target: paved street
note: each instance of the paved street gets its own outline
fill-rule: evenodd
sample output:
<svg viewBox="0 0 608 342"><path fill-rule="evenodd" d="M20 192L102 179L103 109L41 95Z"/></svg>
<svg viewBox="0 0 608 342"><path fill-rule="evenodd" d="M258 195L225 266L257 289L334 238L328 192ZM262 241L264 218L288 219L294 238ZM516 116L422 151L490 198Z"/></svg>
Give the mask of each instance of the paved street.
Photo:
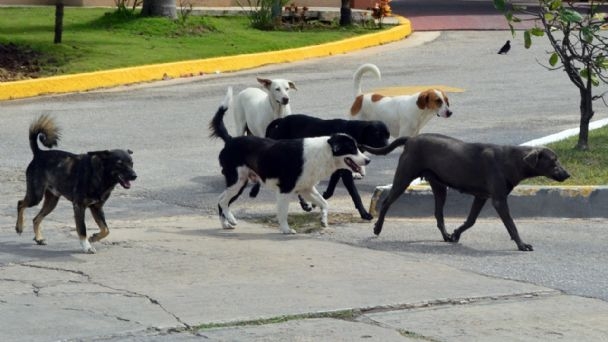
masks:
<svg viewBox="0 0 608 342"><path fill-rule="evenodd" d="M449 94L454 115L449 119L434 118L423 131L448 134L469 141L517 144L578 125L577 92L561 71L549 72L537 63L545 60L546 45L539 39L530 50L524 50L521 35L514 39L505 31L456 32L420 32L403 41L349 54L222 75L215 75L78 94L1 102L0 217L0 266L1 272L0 318L11 329L0 329L0 340L15 340L28 335L28 340L79 339L195 339L203 337L190 334L167 335L175 328L182 329L206 323L232 322L351 309L371 309L348 319L296 319L287 323L256 328L228 328L199 333L215 340L283 340L300 337L334 340L371 336L376 340L473 340L498 335L498 339L544 340L554 337L594 341L608 334L608 296L605 222L600 220L515 219L523 239L536 247L533 253L518 252L498 219L483 219L455 245L442 243L432 220L388 218L384 233L377 240L371 237L371 223L359 221L342 187L330 202L330 228L324 232L287 237L279 235L274 220L274 195L263 190L258 200L244 198L233 205L241 224L235 232L221 231L215 215L216 200L224 185L216 159L222 143L208 138L207 125L229 85L238 90L255 85L255 76L289 78L299 87L292 95L292 110L324 117L345 117L352 100L352 72L363 62L377 63L384 75L381 81L364 78L363 89L417 85L445 85L465 90ZM40 114L52 114L63 129L62 149L77 152L119 147L132 149L139 177L130 190L117 189L107 205L107 218L112 232L93 257L80 254L73 228L71 208L64 200L44 223L49 246L34 246L30 224L20 238L13 232L16 201L24 194L24 170L31 157L27 139L27 125ZM376 185L390 183L398 153L373 158L366 177L357 184L366 202ZM509 38L515 42L509 55L499 56L495 51ZM596 119L608 117L607 108L596 106ZM31 209L26 214L28 224L37 210ZM448 221L450 228L460 223L460 217ZM301 213L294 200L290 213ZM509 325L499 323L509 316Z"/></svg>

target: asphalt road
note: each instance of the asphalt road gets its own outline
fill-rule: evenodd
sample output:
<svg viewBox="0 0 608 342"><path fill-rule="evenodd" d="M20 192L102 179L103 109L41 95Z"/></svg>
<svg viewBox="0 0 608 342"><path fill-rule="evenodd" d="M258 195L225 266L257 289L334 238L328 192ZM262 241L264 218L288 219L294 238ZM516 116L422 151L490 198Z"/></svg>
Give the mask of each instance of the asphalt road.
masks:
<svg viewBox="0 0 608 342"><path fill-rule="evenodd" d="M31 121L40 114L52 114L63 129L62 149L78 152L108 148L131 148L134 152L135 167L139 177L130 191L119 189L108 204L108 220L142 216L169 216L180 211L195 209L203 214L215 212L217 197L224 186L217 161L222 142L209 139L207 125L229 86L237 90L256 85L255 76L287 78L295 82L299 90L291 95L294 113L306 113L326 118L345 117L353 98L352 72L362 63L376 63L384 74L381 81L364 78L363 89L416 85L443 85L462 88L465 92L448 94L454 115L449 119L435 118L422 131L443 133L469 141L515 144L578 126L578 93L562 71L547 72L539 63L547 59L547 46L537 39L530 50L524 50L521 35L513 39L507 31L418 33L403 41L349 54L222 75L212 75L102 91L4 102L0 103L2 157L0 161L0 177L2 196L17 197L24 192L23 173L31 155L27 141L27 129ZM606 260L599 259L594 236L582 235L577 238L576 250L582 254L576 267L584 269L583 275L598 274L579 289L582 295L608 297L596 290L605 287L606 271ZM375 186L390 183L398 154L394 153L387 157L374 157L365 178L358 183L364 201L368 201ZM272 213L273 194L263 190L259 199L236 201L236 216L261 212ZM455 262L482 273L505 276L487 269L487 260L471 254L452 259L448 253L438 262ZM329 204L346 211L352 210L343 189L339 188L336 199ZM578 221L557 221L558 226L569 234L578 234ZM508 39L514 40L511 52L504 57L495 52ZM608 117L606 108L596 105L596 119ZM548 271L553 279L563 273L558 263ZM69 206L63 203L57 211L71 217ZM400 253L404 245L395 244L385 247ZM496 234L506 235L505 229L494 223ZM508 253L507 260L520 259L521 253ZM13 207L1 209L3 215L14 215ZM559 254L570 245L565 244L552 252ZM515 246L507 240L502 247L511 250ZM545 260L559 260L559 255L549 255ZM516 271L506 275L526 279ZM539 283L550 286L554 283L538 278ZM299 212L294 200L290 212ZM535 269L525 269L528 275L534 275ZM406 241L411 238L404 236L398 238ZM424 257L424 251L418 250L419 256Z"/></svg>

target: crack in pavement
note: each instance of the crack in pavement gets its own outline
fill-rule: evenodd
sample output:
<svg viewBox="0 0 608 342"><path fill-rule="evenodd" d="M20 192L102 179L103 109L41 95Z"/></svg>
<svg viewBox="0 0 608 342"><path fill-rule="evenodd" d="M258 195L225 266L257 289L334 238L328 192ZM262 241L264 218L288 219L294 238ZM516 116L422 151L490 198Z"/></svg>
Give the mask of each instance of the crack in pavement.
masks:
<svg viewBox="0 0 608 342"><path fill-rule="evenodd" d="M118 292L122 292L123 294L127 294L134 297L146 298L150 303L158 306L166 313L171 316L181 325L187 329L191 329L190 325L183 321L174 313L170 311L166 308L157 300L148 295L125 289L116 288L92 280L91 276L81 271L61 268L57 267L44 266L27 263L20 263L21 266L34 268L55 271L62 272L66 272L79 275L85 278L88 283L112 290ZM37 296L37 292L35 291L35 292Z"/></svg>

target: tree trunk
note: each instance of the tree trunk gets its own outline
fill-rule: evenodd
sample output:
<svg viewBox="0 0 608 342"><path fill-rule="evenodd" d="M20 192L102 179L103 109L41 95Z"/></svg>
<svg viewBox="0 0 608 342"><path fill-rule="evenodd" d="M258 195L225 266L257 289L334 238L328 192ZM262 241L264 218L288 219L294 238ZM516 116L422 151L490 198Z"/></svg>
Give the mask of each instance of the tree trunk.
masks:
<svg viewBox="0 0 608 342"><path fill-rule="evenodd" d="M339 21L340 26L348 26L352 24L352 13L351 9L350 0L341 0L340 17L340 23Z"/></svg>
<svg viewBox="0 0 608 342"><path fill-rule="evenodd" d="M144 0L143 2L141 16L158 16L167 17L173 19L177 18L176 4L176 0Z"/></svg>
<svg viewBox="0 0 608 342"><path fill-rule="evenodd" d="M588 150L588 142L589 124L594 114L593 109L592 88L590 87L586 89L579 89L581 98L580 103L580 118L579 133L578 142L575 148L579 150Z"/></svg>
<svg viewBox="0 0 608 342"><path fill-rule="evenodd" d="M64 11L64 6L63 1L57 1L56 4L55 18L54 39L54 44L58 44L62 42L63 21Z"/></svg>

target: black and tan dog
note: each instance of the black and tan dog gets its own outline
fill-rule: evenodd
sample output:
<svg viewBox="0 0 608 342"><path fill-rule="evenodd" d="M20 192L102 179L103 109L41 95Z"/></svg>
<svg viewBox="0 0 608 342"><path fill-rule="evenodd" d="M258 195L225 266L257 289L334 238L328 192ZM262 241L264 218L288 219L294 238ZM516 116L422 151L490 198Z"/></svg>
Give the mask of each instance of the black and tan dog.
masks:
<svg viewBox="0 0 608 342"><path fill-rule="evenodd" d="M476 143L468 143L449 137L437 134L421 134L411 138L404 137L396 139L385 148L375 148L360 146L362 150L377 154L387 154L399 146L405 145L405 149L400 157L390 192L383 202L374 230L375 235L380 235L386 213L391 205L406 189L415 178L422 177L429 182L435 198L435 217L444 242L458 242L462 233L473 226L485 203L489 199L503 222L511 238L521 251L533 251L532 246L522 241L511 216L507 202L507 197L518 183L527 178L542 176L561 182L570 177L568 173L560 164L555 153L550 149L542 147L513 146ZM465 222L451 234L447 234L444 223L443 208L445 203L447 186L475 197L469 214Z"/></svg>
<svg viewBox="0 0 608 342"><path fill-rule="evenodd" d="M58 150L41 150L38 145L38 138L44 146L51 148L57 145L60 136L59 129L50 117L43 115L31 124L29 131L29 141L33 154L33 158L26 170L27 191L23 200L18 201L18 216L16 226L16 232L20 235L23 231L24 210L29 207L35 206L44 198L43 207L33 220L35 237L34 241L40 245L46 244L41 232L40 223L56 206L60 197L63 196L73 203L76 228L83 251L87 253L96 253L90 242L100 241L110 233L105 220L103 206L117 183L129 190L132 181L136 179L130 150L110 150L90 152L83 154L75 154ZM93 234L87 241L85 221L85 209L90 208L93 217L101 232Z"/></svg>

